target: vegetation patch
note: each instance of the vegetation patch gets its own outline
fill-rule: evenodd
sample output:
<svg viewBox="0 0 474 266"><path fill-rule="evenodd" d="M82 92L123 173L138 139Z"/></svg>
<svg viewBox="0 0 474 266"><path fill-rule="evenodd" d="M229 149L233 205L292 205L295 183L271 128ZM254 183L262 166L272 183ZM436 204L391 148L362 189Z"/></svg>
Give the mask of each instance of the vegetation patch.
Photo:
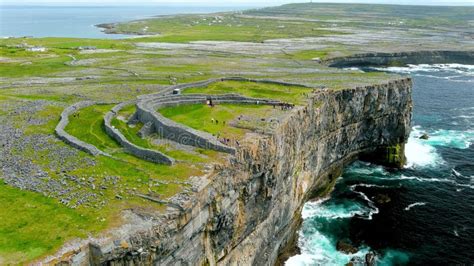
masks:
<svg viewBox="0 0 474 266"><path fill-rule="evenodd" d="M104 229L107 224L97 219L97 213L84 209L78 210L74 210L67 207L55 200L34 192L25 191L11 187L0 181L0 204L2 207L0 214L0 264L22 264L39 257L46 253L51 253L58 249L64 242L73 238L82 237L86 237L91 234L94 234Z"/></svg>
<svg viewBox="0 0 474 266"><path fill-rule="evenodd" d="M166 17L115 24L109 32L144 34L159 34L159 36L153 37L135 39L134 41L186 42L202 40L215 41L230 41L261 42L268 39L287 38L312 37L323 36L333 34L343 34L339 31L333 31L322 28L319 22L283 20L275 23L275 21L257 17L253 18L240 16L232 14L217 14L213 16L205 15L193 15Z"/></svg>
<svg viewBox="0 0 474 266"><path fill-rule="evenodd" d="M295 104L301 104L305 102L309 93L313 92L313 89L301 86L290 86L252 82L230 81L224 81L222 82L215 82L204 88L191 88L187 89L182 93L189 94L193 93L214 94L225 94L234 93L249 97L273 99Z"/></svg>
<svg viewBox="0 0 474 266"><path fill-rule="evenodd" d="M239 127L238 128L239 122L252 118L252 120L259 120L264 119L274 112L278 111L278 109L267 105L249 105L227 104L218 104L213 107L202 104L192 104L188 105L181 105L159 109L159 112L166 117L195 129L210 133L220 138L228 138L232 140L237 140L242 138L249 130Z"/></svg>

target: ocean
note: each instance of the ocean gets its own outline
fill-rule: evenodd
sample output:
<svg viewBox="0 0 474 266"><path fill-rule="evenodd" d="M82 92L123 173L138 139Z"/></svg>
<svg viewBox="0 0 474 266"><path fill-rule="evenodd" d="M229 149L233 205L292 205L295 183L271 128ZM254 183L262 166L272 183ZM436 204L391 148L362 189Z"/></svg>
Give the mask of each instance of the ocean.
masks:
<svg viewBox="0 0 474 266"><path fill-rule="evenodd" d="M413 120L413 128L406 147L406 153L408 164L403 170L389 171L380 166L358 161L349 166L338 180L334 190L328 198L306 203L302 211L303 221L298 243L302 254L291 257L285 265L344 265L353 260L354 265L363 265L367 252L375 252L377 265L472 265L474 259L474 65L447 64L445 65L414 65L407 67L394 67L382 69L370 69L370 71L385 71L411 75L414 81L413 94L414 107ZM348 255L338 251L335 247L339 241L349 243L358 248L357 253ZM418 138L424 133L429 135L428 141Z"/></svg>
<svg viewBox="0 0 474 266"><path fill-rule="evenodd" d="M21 37L25 36L40 37L64 37L87 38L105 38L114 39L131 37L129 35L109 34L104 33L94 25L104 23L121 22L149 18L160 15L207 13L248 9L249 7L240 6L236 7L212 7L176 5L156 6L25 6L3 5L0 2L0 37Z"/></svg>

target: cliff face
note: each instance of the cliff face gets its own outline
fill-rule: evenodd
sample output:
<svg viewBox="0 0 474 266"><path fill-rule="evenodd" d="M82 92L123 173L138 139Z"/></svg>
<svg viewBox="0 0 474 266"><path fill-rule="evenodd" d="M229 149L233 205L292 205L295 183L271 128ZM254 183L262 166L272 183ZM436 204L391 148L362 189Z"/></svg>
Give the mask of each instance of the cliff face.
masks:
<svg viewBox="0 0 474 266"><path fill-rule="evenodd" d="M411 79L405 78L384 84L339 91L322 90L311 96L307 106L293 109L286 119L275 126L275 134L268 136L257 135L247 138L229 164L218 168L213 176L193 188L193 193L181 207L170 208L165 216L157 218L148 229L120 239L113 239L97 244L91 244L67 258L67 262L98 264L108 262L113 265L136 264L183 265L223 264L242 265L273 265L281 251L293 238L300 221L300 212L304 202L313 196L329 190L344 166L363 154L383 154L377 158L387 158L386 162L396 165L403 161L403 147L409 133L412 107L411 94Z"/></svg>
<svg viewBox="0 0 474 266"><path fill-rule="evenodd" d="M292 238L300 220L300 211L303 204L314 195L323 193L332 187L334 181L339 176L343 166L362 154L387 152L395 146L401 146L401 152L409 134L412 108L411 95L411 80L405 79L379 86L372 86L334 92L322 92L316 95L308 106L297 110L279 127L275 136L265 139L257 139L250 145L239 153L236 164L240 164L236 173L219 176L217 182L222 184L226 194L233 190L241 193L235 202L221 208L217 215L227 222L220 228L216 228L216 235L209 238L216 243L213 250L219 263L230 264L237 262L241 265L272 265L280 252ZM404 156L397 154L403 162ZM397 161L386 161L393 165ZM229 183L238 186L229 187Z"/></svg>
<svg viewBox="0 0 474 266"><path fill-rule="evenodd" d="M380 53L358 54L350 56L338 58L333 58L326 61L327 64L332 67L370 66L402 66L408 64L445 64L449 63L470 64L474 63L474 51L416 51L412 52L386 53Z"/></svg>

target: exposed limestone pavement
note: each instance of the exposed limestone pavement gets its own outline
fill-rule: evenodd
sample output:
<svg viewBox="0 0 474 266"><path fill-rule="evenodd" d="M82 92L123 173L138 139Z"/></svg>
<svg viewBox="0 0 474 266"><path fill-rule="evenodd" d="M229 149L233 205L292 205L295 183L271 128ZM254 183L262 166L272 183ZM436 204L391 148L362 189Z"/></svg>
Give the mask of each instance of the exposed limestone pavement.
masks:
<svg viewBox="0 0 474 266"><path fill-rule="evenodd" d="M56 104L53 102L38 100L39 101L25 102L17 106L6 107L10 110L10 120L4 116L0 117L0 161L2 177L5 183L21 189L39 192L45 196L58 198L60 202L72 208L75 208L82 205L93 205L97 206L105 204L102 202L97 202L97 193L78 190L77 187L90 186L88 181L66 173L70 170L80 166L91 166L96 163L89 158L79 156L78 151L63 145L52 145L52 143L59 142L54 135L43 134L39 133L27 134L28 128L18 127L18 120L27 120L30 124L43 125L47 124L53 118L47 117L41 119L37 118L33 118L32 114L42 110L47 107ZM58 169L56 178L52 178L36 161L49 161L48 167ZM43 154L35 161L22 155L32 153ZM75 158L75 160L69 160L69 158ZM110 180L114 179L110 176ZM109 186L113 184L105 184Z"/></svg>

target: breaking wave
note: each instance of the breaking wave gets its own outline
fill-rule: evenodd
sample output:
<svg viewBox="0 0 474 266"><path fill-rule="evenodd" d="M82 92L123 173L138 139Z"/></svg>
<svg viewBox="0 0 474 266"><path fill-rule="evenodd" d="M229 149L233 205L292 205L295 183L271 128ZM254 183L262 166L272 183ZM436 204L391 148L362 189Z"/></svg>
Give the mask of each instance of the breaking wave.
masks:
<svg viewBox="0 0 474 266"><path fill-rule="evenodd" d="M454 73L459 74L460 77L474 75L474 65L454 64L421 64L417 65L409 64L405 67L397 67L375 68L371 68L379 71L385 71L406 74L411 74L419 72L427 72L431 73L442 72ZM432 75L433 77L438 78L439 76Z"/></svg>
<svg viewBox="0 0 474 266"><path fill-rule="evenodd" d="M411 204L407 206L407 207L403 210L408 211L412 208L418 206L423 206L427 204L424 202L417 202L412 204Z"/></svg>
<svg viewBox="0 0 474 266"><path fill-rule="evenodd" d="M414 78L414 126L405 147L407 167L396 172L370 163L356 162L346 169L342 177L337 181L336 186L330 198L306 204L303 209L303 224L299 233L299 244L301 254L292 257L285 263L292 266L315 265L345 265L355 258L363 260L354 262L354 265L364 264L363 257L369 252L376 252L376 265L384 265L429 264L433 262L448 264L464 264L468 262L470 246L462 229L469 225L473 219L473 205L469 203L474 191L474 165L472 160L474 153L474 107L470 98L474 99L474 92L471 84L453 82L474 82L474 65L442 64L438 65L411 65L407 67L377 69L375 70L411 74ZM337 241L346 239L360 244L357 254L345 254L337 251ZM442 212L460 218L455 220L438 215ZM448 249L453 259L438 255ZM456 242L443 233L449 233L460 240ZM419 139L424 134L428 134L428 139ZM433 230L444 232L439 234L432 234ZM446 243L443 247L435 243ZM384 201L385 195L391 201ZM390 230L396 226L397 232ZM429 204L430 208L422 207Z"/></svg>
<svg viewBox="0 0 474 266"><path fill-rule="evenodd" d="M436 150L436 146L441 146L462 149L466 149L470 147L474 141L474 131L472 130L461 131L453 130L422 130L422 126L414 126L411 133L405 148L405 152L407 159L407 168L416 167L428 167L437 165L443 163L443 160ZM427 140L419 139L423 134L427 134L429 137Z"/></svg>
<svg viewBox="0 0 474 266"><path fill-rule="evenodd" d="M345 226L343 224L353 217L358 216L369 216L374 210L356 202L349 200L337 203L329 199L315 201L306 203L303 209L302 213L304 221L301 229L299 233L299 240L298 245L302 253L291 257L284 264L288 266L337 265L345 265L355 258L363 261L367 253L371 251L369 247L362 245L355 254L346 254L337 250L337 244L338 238L329 232ZM395 261L408 261L408 255L402 252L394 250L388 250L376 256L377 262L382 264L386 262ZM366 195L362 198L366 199Z"/></svg>

